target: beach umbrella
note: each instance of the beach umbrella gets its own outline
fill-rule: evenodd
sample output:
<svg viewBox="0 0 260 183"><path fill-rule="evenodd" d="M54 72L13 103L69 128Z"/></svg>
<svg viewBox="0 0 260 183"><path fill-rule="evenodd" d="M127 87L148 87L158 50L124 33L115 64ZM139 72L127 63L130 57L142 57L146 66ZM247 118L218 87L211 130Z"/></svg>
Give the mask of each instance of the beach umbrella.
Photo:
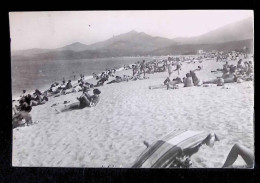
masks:
<svg viewBox="0 0 260 183"><path fill-rule="evenodd" d="M155 142L146 149L137 159L134 163L132 168L168 168L175 161L177 157L184 156L190 156L198 151L200 146L205 143L211 146L215 143L210 144L211 140L215 141L219 140L217 136L213 133L201 131L182 130L178 130L170 133L162 138L162 139Z"/></svg>

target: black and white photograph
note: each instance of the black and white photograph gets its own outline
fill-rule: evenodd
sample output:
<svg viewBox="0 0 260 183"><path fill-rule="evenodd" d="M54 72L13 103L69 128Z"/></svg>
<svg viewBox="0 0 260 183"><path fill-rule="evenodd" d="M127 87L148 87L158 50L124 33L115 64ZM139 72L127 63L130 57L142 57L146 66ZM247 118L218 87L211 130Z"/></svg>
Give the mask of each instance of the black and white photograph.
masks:
<svg viewBox="0 0 260 183"><path fill-rule="evenodd" d="M11 57L12 107L12 167L107 168L202 168L253 169L255 164L254 91L254 10L127 10L111 11L22 11L9 13Z"/></svg>

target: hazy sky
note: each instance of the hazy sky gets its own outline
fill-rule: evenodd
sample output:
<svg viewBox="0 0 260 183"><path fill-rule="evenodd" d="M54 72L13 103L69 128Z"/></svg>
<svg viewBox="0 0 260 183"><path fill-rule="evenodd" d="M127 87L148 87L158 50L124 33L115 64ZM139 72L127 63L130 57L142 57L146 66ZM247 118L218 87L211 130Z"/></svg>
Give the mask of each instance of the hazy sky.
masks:
<svg viewBox="0 0 260 183"><path fill-rule="evenodd" d="M196 10L190 11L172 10L170 11L80 11L46 12L12 12L9 14L10 22L10 26L11 46L12 50L16 50L34 48L57 48L76 42L80 42L86 44L90 44L108 39L114 35L118 35L124 33L134 30L138 32L144 32L153 36L159 36L171 39L177 37L189 37L203 34L227 24L244 19L248 17L253 17L253 11L249 10L218 10L202 11Z"/></svg>

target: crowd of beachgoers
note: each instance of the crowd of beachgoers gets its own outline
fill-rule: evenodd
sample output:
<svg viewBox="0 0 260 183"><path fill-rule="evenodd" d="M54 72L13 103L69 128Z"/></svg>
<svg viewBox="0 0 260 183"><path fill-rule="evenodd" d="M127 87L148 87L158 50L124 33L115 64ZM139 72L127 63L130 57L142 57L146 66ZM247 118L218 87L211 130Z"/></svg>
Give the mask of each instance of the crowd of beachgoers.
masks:
<svg viewBox="0 0 260 183"><path fill-rule="evenodd" d="M33 120L30 114L31 111L34 106L43 105L49 101L50 97L54 98L73 93L82 93L81 96L76 98L77 102L64 101L65 105L57 109L54 103L51 107L55 108L56 113L97 106L100 100L101 88L105 85L109 85L115 83L128 82L140 80L149 79L149 75L158 73L159 72L164 72L169 76L156 85L149 86L148 90L157 89L167 89L167 90L184 88L189 87L203 87L220 86L223 88L229 88L224 84L229 83L240 83L253 80L254 74L253 63L247 54L239 52L212 52L207 54L188 56L182 56L160 57L151 61L141 60L133 64L123 66L123 70L130 70L132 74L126 75L120 75L116 69L108 69L98 74L93 72L93 78L91 81L85 78L84 74L80 74L78 80L74 81L69 80L67 81L63 78L62 82L53 81L48 89L44 91L37 89L32 93L28 93L24 89L18 100L13 100L13 117L12 122L13 128L29 125L36 123L35 119ZM218 73L222 75L212 80L203 80L198 77L196 73L200 72L203 68L203 63L213 59L217 62L223 62L223 67L216 70L212 70L211 73ZM193 64L198 63L200 65L186 73L185 77L181 77L180 73L184 64ZM243 152L243 146L241 149L239 143L234 146L236 153ZM228 162L225 166L228 166L232 163ZM173 79L173 75L178 76Z"/></svg>
<svg viewBox="0 0 260 183"><path fill-rule="evenodd" d="M95 83L90 83L86 80L84 75L80 73L80 78L73 85L71 79L66 82L64 78L62 82L53 81L49 89L42 92L37 89L32 94L28 93L24 89L18 100L19 105L13 105L13 127L32 124L32 119L30 114L29 114L33 106L43 105L47 102L49 97L59 97L59 96L77 92L82 92L81 96L77 98L78 102L68 105L61 109L55 109L57 113L75 109L83 109L81 108L96 106L99 101L101 91L97 89L105 84L117 83L140 80L149 79L148 75L157 73L158 72L168 72L168 76L161 84L154 86L149 86L149 89L157 89L162 88L173 89L177 89L181 87L181 83L185 87L200 86L207 87L215 85L224 87L224 83L240 83L244 81L253 81L253 65L252 61L243 61L243 59L247 58L247 54L235 52L220 53L217 52L213 53L208 53L203 55L191 56L168 57L167 59L154 59L151 61L142 60L130 65L124 65L123 70L132 70L132 75L128 75L118 76L115 69L108 69L99 74L93 73L93 77L98 81ZM216 62L225 62L224 67L210 72L219 72L223 75L213 80L205 81L200 80L196 74L196 73L203 69L203 61L208 59L216 59ZM186 77L180 78L181 77L171 78L173 72L177 72L179 77L183 62L192 63L198 62L202 64L188 73L187 72ZM237 65L228 63L232 60L238 60ZM89 94L89 90L93 90L93 95ZM63 103L66 104L67 100Z"/></svg>

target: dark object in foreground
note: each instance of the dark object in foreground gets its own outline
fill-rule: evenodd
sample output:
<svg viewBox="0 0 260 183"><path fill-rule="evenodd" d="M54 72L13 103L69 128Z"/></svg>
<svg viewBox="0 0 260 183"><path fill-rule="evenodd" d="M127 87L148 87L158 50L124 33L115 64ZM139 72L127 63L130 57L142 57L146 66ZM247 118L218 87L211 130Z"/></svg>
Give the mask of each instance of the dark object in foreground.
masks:
<svg viewBox="0 0 260 183"><path fill-rule="evenodd" d="M214 141L219 141L218 137L213 133L209 133L201 131L181 130L179 131L174 131L165 136L162 140L157 141L147 148L139 157L135 162L132 168L169 168L173 167L180 168L187 168L191 166L191 162L189 159L189 157L197 152L202 144L206 144L213 147Z"/></svg>

